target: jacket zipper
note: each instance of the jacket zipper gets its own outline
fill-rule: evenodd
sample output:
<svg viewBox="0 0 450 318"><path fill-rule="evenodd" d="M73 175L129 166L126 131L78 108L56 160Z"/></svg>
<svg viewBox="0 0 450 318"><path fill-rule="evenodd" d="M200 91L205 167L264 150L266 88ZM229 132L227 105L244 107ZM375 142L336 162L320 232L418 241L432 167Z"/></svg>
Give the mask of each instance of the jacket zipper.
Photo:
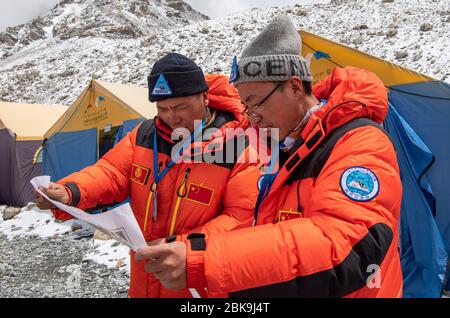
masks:
<svg viewBox="0 0 450 318"><path fill-rule="evenodd" d="M146 209L144 225L144 233L147 229L148 217L149 211L153 196L153 192L150 188L148 198L147 200Z"/></svg>
<svg viewBox="0 0 450 318"><path fill-rule="evenodd" d="M175 224L176 222L177 216L182 198L186 197L187 193L185 190L188 177L191 171L190 167L185 172L183 180L180 186L178 187L177 192L177 199L172 216L171 224L170 226L169 235L174 235Z"/></svg>

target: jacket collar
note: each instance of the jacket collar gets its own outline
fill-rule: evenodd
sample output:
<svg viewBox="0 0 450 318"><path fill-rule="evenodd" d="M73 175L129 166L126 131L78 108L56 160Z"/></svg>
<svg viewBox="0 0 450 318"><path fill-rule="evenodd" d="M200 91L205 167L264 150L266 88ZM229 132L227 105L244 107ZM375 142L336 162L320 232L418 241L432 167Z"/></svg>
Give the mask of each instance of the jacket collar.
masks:
<svg viewBox="0 0 450 318"><path fill-rule="evenodd" d="M328 100L327 104L320 109L313 113L291 151L289 158L281 168L279 173L272 186L270 195L280 187L281 187L295 169L331 132L352 120L358 118L368 118L378 123L382 122L386 116L388 111L388 104L387 91L382 81L374 74L368 71L352 67L335 68L330 76L326 78L314 86L313 93L319 100L324 99Z"/></svg>

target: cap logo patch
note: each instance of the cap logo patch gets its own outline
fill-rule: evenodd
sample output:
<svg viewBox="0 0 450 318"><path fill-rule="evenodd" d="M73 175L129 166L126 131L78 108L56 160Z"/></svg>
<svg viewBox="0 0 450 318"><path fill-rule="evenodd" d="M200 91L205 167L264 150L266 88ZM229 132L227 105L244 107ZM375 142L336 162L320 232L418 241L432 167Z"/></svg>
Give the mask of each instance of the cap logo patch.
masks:
<svg viewBox="0 0 450 318"><path fill-rule="evenodd" d="M163 74L161 74L158 79L153 89L152 96L170 96L173 94L168 82Z"/></svg>

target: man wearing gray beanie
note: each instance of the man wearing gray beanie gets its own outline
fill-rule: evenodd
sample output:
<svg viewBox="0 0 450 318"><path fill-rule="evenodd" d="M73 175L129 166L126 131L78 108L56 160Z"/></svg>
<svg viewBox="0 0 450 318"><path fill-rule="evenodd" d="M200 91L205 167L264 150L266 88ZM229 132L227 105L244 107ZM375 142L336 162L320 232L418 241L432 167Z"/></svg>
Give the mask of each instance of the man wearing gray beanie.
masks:
<svg viewBox="0 0 450 318"><path fill-rule="evenodd" d="M252 124L260 128L279 128L281 141L285 139L290 133L299 129L302 124L306 123L305 117L309 117L308 110L314 106L319 107L320 103L311 93L311 83L313 79L308 63L300 54L302 45L300 35L291 21L287 16L278 16L245 48L238 62L236 57L233 62L230 80L239 90L244 105L254 105L254 107L247 107L246 112ZM274 94L281 91L282 87L288 80L295 91L305 96L300 106L295 105L291 112L279 113L280 118L270 118L261 117L255 110L262 105ZM270 94L263 96L254 93L259 92L270 92ZM286 143L293 142L290 138ZM274 89L272 83L277 84ZM275 91L270 91L271 87Z"/></svg>
<svg viewBox="0 0 450 318"><path fill-rule="evenodd" d="M254 211L254 227L236 230L225 234L210 235L194 234L192 240L175 242L169 245L137 251L140 258L156 258L169 264L161 277L162 284L171 289L184 288L207 288L209 297L402 297L402 277L398 247L398 224L402 194L402 188L396 154L392 143L380 126L388 111L387 93L382 81L373 73L353 67L335 68L328 77L311 87L312 78L308 63L300 56L301 48L301 37L288 17L278 16L244 50L240 59L234 58L231 79L235 85L246 108L245 112L254 127L271 131L271 137L276 139L278 129L282 149L272 149L273 159L279 163L279 171L274 171L275 164L268 167L259 184L260 191Z"/></svg>
<svg viewBox="0 0 450 318"><path fill-rule="evenodd" d="M259 34L243 52L239 61L238 68L238 72L233 72L230 81L237 85L244 82L256 82L279 81L289 80L293 76L297 76L307 82L312 82L313 79L306 60L300 55L301 51L301 41L300 36L295 27L287 16L278 16ZM236 64L233 64L233 70L236 70Z"/></svg>

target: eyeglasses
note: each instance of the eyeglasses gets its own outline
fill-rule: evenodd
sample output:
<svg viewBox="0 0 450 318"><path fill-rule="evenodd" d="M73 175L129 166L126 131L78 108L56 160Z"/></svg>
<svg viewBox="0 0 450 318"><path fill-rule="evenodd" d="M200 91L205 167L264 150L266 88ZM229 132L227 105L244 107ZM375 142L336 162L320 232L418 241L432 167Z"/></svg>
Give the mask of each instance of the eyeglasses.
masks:
<svg viewBox="0 0 450 318"><path fill-rule="evenodd" d="M246 106L242 114L246 116L247 117L251 117L249 116L254 115L253 112L254 110L259 108L286 82L279 82L269 94L258 103L252 106Z"/></svg>

